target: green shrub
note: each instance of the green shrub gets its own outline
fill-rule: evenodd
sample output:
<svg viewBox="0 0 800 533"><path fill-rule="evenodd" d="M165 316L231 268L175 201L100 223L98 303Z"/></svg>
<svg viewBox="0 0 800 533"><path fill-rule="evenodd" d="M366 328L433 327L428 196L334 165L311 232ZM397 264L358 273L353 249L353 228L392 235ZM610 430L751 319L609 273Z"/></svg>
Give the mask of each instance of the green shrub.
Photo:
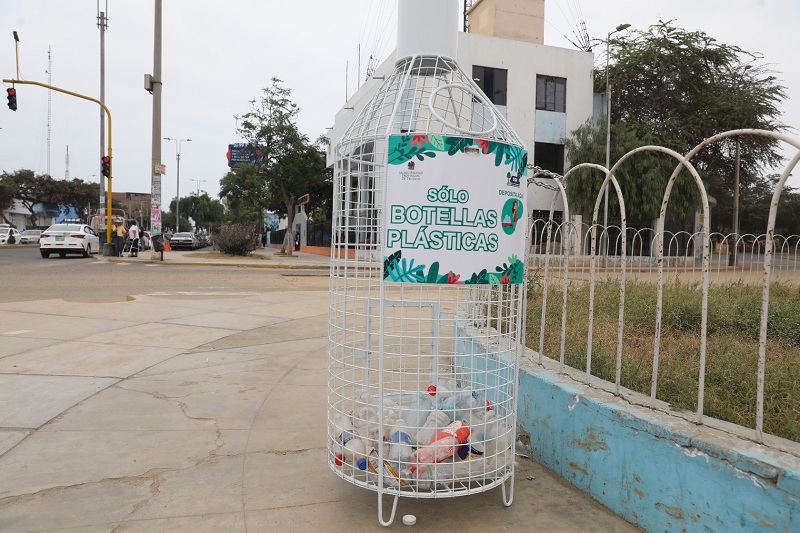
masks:
<svg viewBox="0 0 800 533"><path fill-rule="evenodd" d="M253 226L245 224L226 224L221 227L219 232L215 237L217 245L220 251L229 255L242 256L249 255L256 247L257 235Z"/></svg>

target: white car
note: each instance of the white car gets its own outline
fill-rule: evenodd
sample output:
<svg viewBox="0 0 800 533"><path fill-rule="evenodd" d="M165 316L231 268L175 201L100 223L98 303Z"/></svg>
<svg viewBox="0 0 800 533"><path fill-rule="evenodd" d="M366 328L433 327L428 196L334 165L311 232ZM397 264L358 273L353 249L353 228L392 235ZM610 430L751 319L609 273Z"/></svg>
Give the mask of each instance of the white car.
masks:
<svg viewBox="0 0 800 533"><path fill-rule="evenodd" d="M20 233L18 230L7 225L3 225L5 226L0 226L0 245L7 245L10 237L14 236L14 242L18 244L19 243Z"/></svg>
<svg viewBox="0 0 800 533"><path fill-rule="evenodd" d="M18 240L18 244L38 244L42 230L29 229L22 232Z"/></svg>
<svg viewBox="0 0 800 533"><path fill-rule="evenodd" d="M48 258L51 253L56 253L61 257L65 257L67 253L80 254L88 258L92 253L98 253L100 248L99 236L87 224L61 224L51 226L41 234L39 243L40 253L43 258Z"/></svg>
<svg viewBox="0 0 800 533"><path fill-rule="evenodd" d="M152 245L152 240L151 235L149 231L143 231L140 238L141 240L141 246L140 244L142 250L150 250Z"/></svg>

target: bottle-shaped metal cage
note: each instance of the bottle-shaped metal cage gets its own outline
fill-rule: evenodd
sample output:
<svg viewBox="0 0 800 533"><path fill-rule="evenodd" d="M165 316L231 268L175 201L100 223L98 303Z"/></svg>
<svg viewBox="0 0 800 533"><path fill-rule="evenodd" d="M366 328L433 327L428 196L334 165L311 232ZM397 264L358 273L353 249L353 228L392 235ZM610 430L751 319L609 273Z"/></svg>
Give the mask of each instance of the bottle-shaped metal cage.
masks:
<svg viewBox="0 0 800 533"><path fill-rule="evenodd" d="M483 238L486 249L492 249L490 231L499 232L524 219L525 179L526 154L520 139L475 83L451 59L440 56L415 56L402 59L336 145L329 320L328 397L328 462L335 473L350 482L379 493L379 518L385 526L392 522L398 496L433 498L469 495L502 485L504 504L510 505L514 494L506 495L505 481L513 480L517 399L518 361L523 345L524 266L515 255L479 271L456 274L453 269L437 270L438 263L420 264L406 258L389 246L411 238L389 227L399 217L419 230L443 222L454 231L423 235L432 249L449 239L452 248L476 248L472 256L487 256L474 241ZM389 173L398 184L421 179L413 169L439 156L439 163L452 156L483 158L503 169L503 184L510 192L496 201L506 207L495 212L465 207L470 187L433 188L433 206L413 206L403 213L393 204ZM380 495L395 495L390 521L383 522ZM417 251L407 241L405 253Z"/></svg>

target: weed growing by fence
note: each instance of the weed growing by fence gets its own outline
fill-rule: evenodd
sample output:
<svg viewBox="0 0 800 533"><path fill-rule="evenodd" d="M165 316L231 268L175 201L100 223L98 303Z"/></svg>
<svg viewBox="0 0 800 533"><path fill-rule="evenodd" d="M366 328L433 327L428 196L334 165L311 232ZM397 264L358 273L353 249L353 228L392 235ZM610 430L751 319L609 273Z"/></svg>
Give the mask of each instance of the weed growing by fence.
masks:
<svg viewBox="0 0 800 533"><path fill-rule="evenodd" d="M761 301L761 289L758 285L711 285L709 292L704 414L754 429L756 414L756 394ZM770 294L765 386L764 431L778 436L800 442L800 287L773 283ZM698 284L686 285L677 281L664 287L657 397L678 409L697 410L701 319L701 290ZM626 294L621 381L623 387L649 395L652 376L657 293L655 284L629 282L626 286ZM594 323L591 370L593 375L611 382L615 380L619 302L619 282L603 281L595 285ZM580 370L586 370L589 296L589 283L578 282L570 285L568 291L565 364ZM563 285L549 285L545 332L544 355L557 360L560 356L561 309ZM539 347L542 294L541 280L529 282L527 346Z"/></svg>

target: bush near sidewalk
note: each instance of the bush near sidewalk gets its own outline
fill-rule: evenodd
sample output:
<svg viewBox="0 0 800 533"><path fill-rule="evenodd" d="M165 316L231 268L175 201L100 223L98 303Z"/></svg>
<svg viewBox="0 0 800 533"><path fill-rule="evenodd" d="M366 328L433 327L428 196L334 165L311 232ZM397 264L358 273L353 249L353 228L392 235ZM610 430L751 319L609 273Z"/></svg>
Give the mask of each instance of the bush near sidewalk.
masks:
<svg viewBox="0 0 800 533"><path fill-rule="evenodd" d="M219 232L215 237L217 246L222 253L237 256L245 256L250 254L256 247L257 237L254 226L243 224L226 224L221 227Z"/></svg>

